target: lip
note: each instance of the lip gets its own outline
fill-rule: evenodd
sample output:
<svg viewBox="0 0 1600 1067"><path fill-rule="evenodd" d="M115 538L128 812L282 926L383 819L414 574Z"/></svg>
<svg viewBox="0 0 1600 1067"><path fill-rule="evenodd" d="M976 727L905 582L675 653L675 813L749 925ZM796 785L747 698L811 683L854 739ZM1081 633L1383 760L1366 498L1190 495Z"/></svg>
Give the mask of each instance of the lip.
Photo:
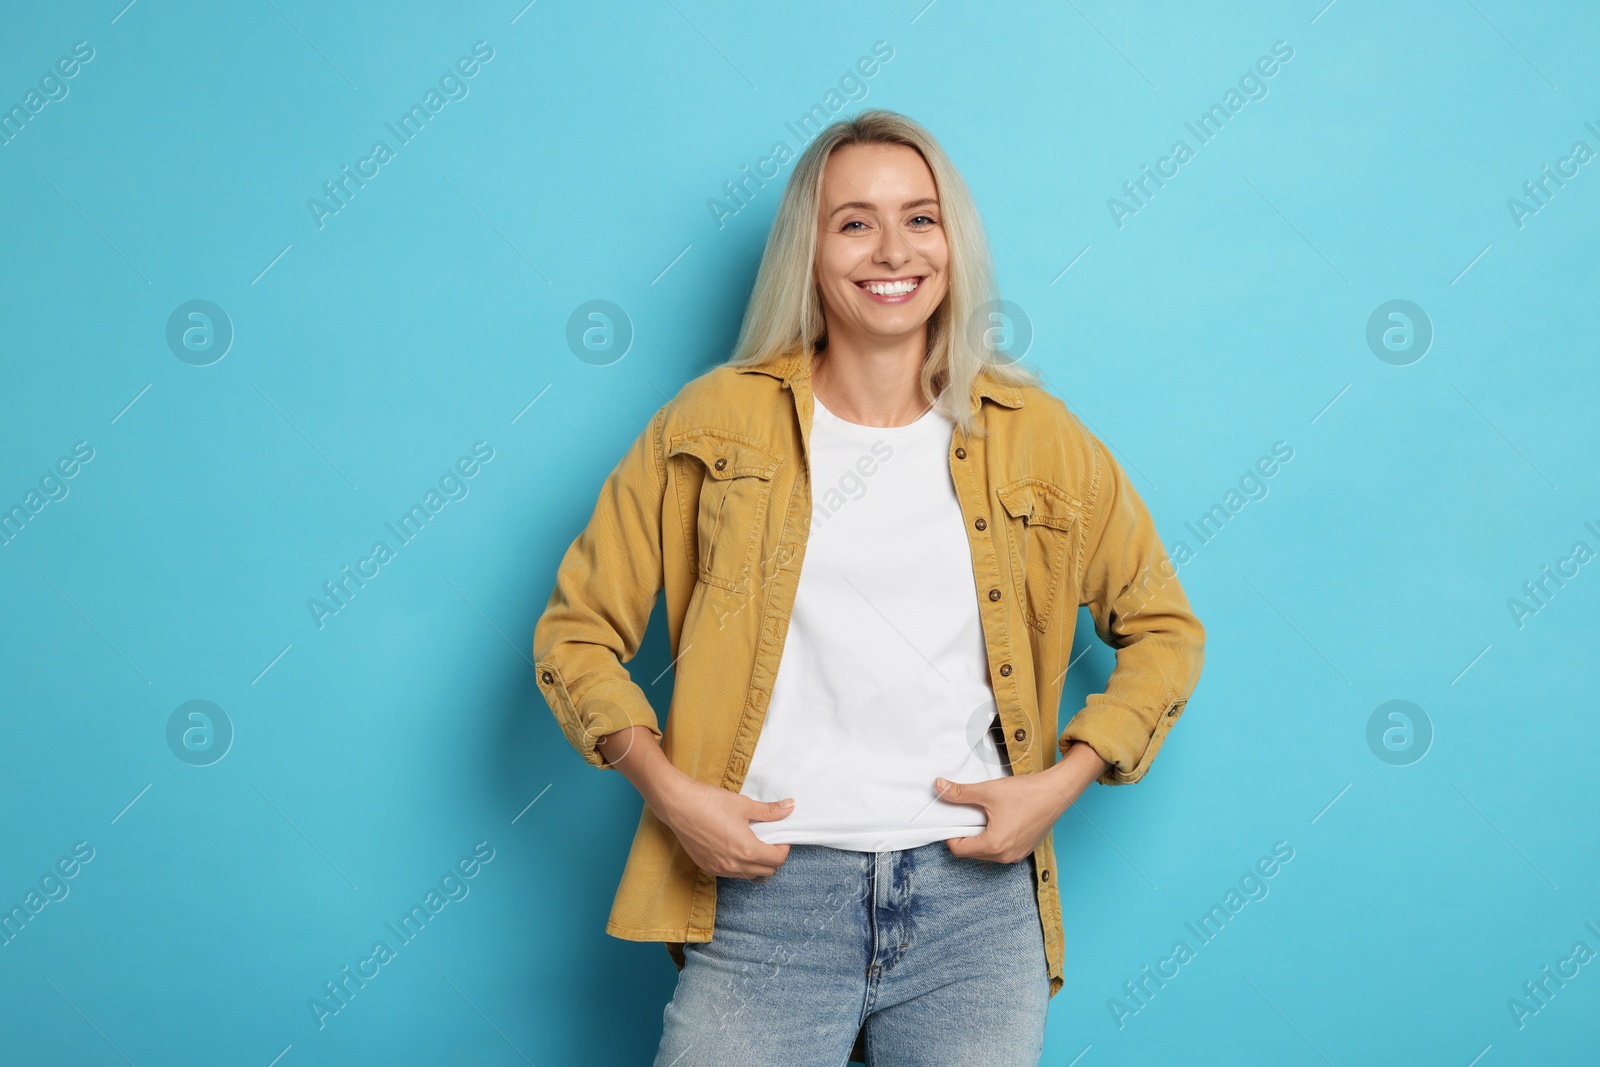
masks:
<svg viewBox="0 0 1600 1067"><path fill-rule="evenodd" d="M879 278L865 279L854 283L858 290L869 299L881 305L896 305L908 302L917 296L921 290L921 284L926 281L926 276L906 276L898 278ZM907 293L889 296L876 294L865 288L867 283L879 283L883 284L914 280L919 283L916 288Z"/></svg>

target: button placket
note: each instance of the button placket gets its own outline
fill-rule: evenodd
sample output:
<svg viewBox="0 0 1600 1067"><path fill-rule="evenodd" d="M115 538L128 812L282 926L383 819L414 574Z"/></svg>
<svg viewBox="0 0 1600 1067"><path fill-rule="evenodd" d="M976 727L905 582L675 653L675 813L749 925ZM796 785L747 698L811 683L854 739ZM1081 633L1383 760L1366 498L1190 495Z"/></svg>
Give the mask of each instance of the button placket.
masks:
<svg viewBox="0 0 1600 1067"><path fill-rule="evenodd" d="M981 588L981 579L987 577L993 580L999 578L994 555L994 542L989 539L974 538L971 542ZM968 469L951 463L951 472L964 513L970 514L980 509L972 500L968 480L965 476ZM994 636L1007 634L1004 610L1000 609L999 614L989 613L995 621L984 629L985 647L992 661L996 651ZM988 588L987 599L991 604L998 604L1004 597L999 585ZM1009 678L1014 673L1011 662L1003 662L994 670L1001 678ZM973 520L973 528L984 532L989 525L986 516L979 514ZM956 460L964 460L969 457L965 446L958 446L951 452ZM1016 727L1012 735L1017 742L1026 742L1027 730L1023 727ZM997 704L1003 709L1007 703L997 693ZM1005 713L1002 709L1000 713L1003 729ZM987 498L981 504L988 506Z"/></svg>
<svg viewBox="0 0 1600 1067"><path fill-rule="evenodd" d="M761 618L756 646L755 672L770 678L776 674L784 645L780 635L786 633L798 586L800 567L787 565L797 557L803 557L808 540L808 529L796 504L804 504L805 514L811 511L810 429L815 405L808 374L795 381L785 379L782 386L790 392L801 442L799 465L781 525L779 551L789 550L769 576L762 565L760 576L769 580L772 588L762 598ZM749 771L761 729L746 730L749 721L757 713L764 717L771 697L771 689L755 688L749 694L735 730L732 748L723 775L723 787L738 793ZM755 594L752 588L740 610ZM717 465L720 470L724 461L719 458Z"/></svg>

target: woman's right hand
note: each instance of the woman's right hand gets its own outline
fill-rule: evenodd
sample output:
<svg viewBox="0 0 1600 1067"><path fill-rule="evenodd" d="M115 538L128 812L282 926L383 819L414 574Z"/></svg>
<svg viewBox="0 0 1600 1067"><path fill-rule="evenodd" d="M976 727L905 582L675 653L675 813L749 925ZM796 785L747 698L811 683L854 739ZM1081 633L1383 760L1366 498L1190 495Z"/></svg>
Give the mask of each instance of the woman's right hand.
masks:
<svg viewBox="0 0 1600 1067"><path fill-rule="evenodd" d="M754 879L770 877L787 860L789 844L772 845L759 839L749 825L753 821L776 821L792 813L794 800L763 802L729 790L699 782L680 771L655 791L649 802L653 812L672 829L687 853L700 869L717 876Z"/></svg>

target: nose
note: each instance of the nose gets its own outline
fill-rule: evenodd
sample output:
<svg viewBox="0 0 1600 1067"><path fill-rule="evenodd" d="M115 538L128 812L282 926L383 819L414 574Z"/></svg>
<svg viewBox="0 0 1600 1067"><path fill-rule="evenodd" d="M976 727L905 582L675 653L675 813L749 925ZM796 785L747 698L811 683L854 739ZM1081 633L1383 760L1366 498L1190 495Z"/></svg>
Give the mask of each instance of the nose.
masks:
<svg viewBox="0 0 1600 1067"><path fill-rule="evenodd" d="M896 270L911 257L909 242L897 226L885 226L880 231L881 235L875 256L875 262L881 262Z"/></svg>

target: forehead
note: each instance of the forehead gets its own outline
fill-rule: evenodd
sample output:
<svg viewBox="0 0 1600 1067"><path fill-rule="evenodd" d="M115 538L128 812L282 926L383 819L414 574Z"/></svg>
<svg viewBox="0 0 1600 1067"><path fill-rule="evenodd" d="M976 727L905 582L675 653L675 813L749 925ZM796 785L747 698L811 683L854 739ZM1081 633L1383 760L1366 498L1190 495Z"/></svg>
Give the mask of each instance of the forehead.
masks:
<svg viewBox="0 0 1600 1067"><path fill-rule="evenodd" d="M859 144L843 146L832 153L824 169L823 180L824 208L850 201L878 202L881 207L898 208L900 198L937 196L936 184L927 163L916 149L902 144Z"/></svg>

